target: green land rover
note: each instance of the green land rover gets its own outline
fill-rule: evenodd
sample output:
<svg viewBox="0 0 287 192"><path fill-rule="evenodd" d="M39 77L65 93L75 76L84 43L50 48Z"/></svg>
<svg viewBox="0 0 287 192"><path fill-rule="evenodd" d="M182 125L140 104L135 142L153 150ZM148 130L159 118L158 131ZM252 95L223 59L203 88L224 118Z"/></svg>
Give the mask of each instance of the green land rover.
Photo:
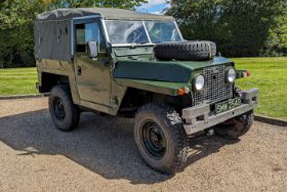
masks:
<svg viewBox="0 0 287 192"><path fill-rule="evenodd" d="M236 79L248 76L248 71L236 70L234 63L228 59L218 56L215 43L208 41L190 41L184 40L174 18L166 16L147 14L118 9L82 8L84 9L62 9L45 13L38 15L35 24L35 56L37 60L38 80L38 88L40 93L49 93L49 109L52 121L59 130L69 131L78 126L82 112L89 111L116 116L121 116L134 118L134 138L139 152L146 163L155 170L166 173L173 173L183 169L188 157L189 139L201 133L214 134L231 139L237 139L249 130L253 122L253 109L258 106L258 89L242 91L235 84Z"/></svg>

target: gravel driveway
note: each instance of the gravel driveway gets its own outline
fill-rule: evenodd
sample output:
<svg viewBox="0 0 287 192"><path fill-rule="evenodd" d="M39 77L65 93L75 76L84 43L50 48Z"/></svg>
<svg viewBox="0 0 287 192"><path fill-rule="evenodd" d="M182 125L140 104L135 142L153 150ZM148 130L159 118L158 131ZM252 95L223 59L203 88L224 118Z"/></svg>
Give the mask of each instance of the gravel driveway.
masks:
<svg viewBox="0 0 287 192"><path fill-rule="evenodd" d="M132 120L112 117L103 117L90 113L83 113L79 128L72 132L64 133L55 129L49 117L46 98L39 98L35 99L11 100L0 100L0 192L21 191L287 191L287 129L262 123L256 122L251 131L239 141L231 142L215 136L208 138L202 137L190 141L190 154L188 165L184 171L173 176L162 175L148 168L141 159L134 144L132 134Z"/></svg>

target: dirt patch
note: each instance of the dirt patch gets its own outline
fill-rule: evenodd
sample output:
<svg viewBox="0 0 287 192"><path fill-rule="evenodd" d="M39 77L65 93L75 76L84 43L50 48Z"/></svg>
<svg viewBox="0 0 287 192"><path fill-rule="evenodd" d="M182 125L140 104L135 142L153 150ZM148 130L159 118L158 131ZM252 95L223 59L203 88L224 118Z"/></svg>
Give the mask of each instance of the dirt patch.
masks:
<svg viewBox="0 0 287 192"><path fill-rule="evenodd" d="M190 154L187 166L183 172L170 176L160 174L152 170L145 165L138 153L132 137L133 120L106 116L102 117L91 113L83 113L79 128L69 133L60 132L54 127L50 119L47 108L47 98L36 98L38 99L6 100L0 101L0 191L91 191L180 191L287 191L287 155L286 151L287 141L287 129L284 128L256 122L249 133L239 141L231 142L215 136L209 138L203 137L190 140Z"/></svg>

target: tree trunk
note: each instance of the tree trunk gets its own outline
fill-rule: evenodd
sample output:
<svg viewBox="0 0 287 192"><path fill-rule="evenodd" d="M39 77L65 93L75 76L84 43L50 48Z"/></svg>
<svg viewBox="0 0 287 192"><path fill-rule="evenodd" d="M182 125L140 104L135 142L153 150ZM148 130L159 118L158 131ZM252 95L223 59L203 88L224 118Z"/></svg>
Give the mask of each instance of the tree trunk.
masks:
<svg viewBox="0 0 287 192"><path fill-rule="evenodd" d="M4 68L4 64L3 60L0 60L0 69Z"/></svg>
<svg viewBox="0 0 287 192"><path fill-rule="evenodd" d="M13 63L13 48L11 46L10 51L10 63L9 67L12 67Z"/></svg>

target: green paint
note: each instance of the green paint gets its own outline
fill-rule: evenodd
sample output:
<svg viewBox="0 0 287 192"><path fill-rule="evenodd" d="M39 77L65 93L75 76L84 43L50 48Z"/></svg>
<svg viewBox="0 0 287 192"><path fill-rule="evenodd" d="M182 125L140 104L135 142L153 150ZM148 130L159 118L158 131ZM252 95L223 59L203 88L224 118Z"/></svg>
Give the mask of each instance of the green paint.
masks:
<svg viewBox="0 0 287 192"><path fill-rule="evenodd" d="M167 82L159 81L143 80L125 79L117 78L116 81L120 84L124 86L129 87L140 89L152 92L163 94L174 96L177 96L177 93L178 89L185 87L189 87L191 86L190 83L181 83Z"/></svg>
<svg viewBox="0 0 287 192"><path fill-rule="evenodd" d="M228 59L221 57L217 57L210 61L159 61L152 59L141 58L137 60L126 59L120 59L116 64L114 76L117 78L140 79L158 81L175 82L184 82L186 83L191 80L191 76L194 71L207 67L216 65L220 65L224 64L233 65L233 63Z"/></svg>

